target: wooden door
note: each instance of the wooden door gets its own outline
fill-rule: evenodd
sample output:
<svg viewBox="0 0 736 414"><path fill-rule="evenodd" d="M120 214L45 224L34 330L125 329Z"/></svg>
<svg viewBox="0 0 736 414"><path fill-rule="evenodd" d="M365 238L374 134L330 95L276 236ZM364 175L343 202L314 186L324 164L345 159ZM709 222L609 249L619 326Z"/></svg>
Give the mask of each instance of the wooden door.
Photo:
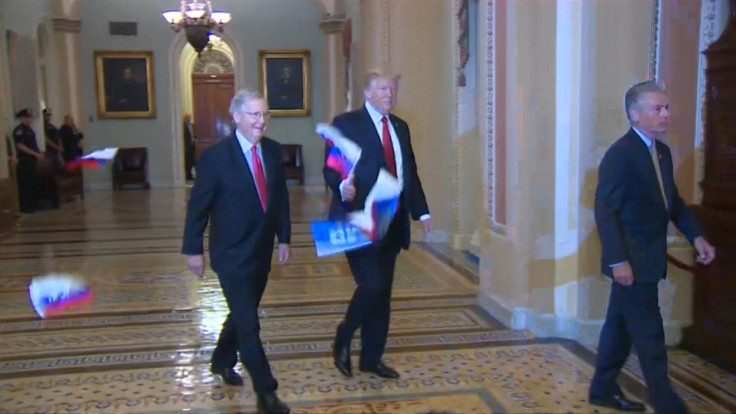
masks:
<svg viewBox="0 0 736 414"><path fill-rule="evenodd" d="M228 136L232 130L232 119L229 113L229 106L234 93L234 79L233 74L192 74L194 118L195 133L197 138L196 144L195 157L198 158L202 151L219 140Z"/></svg>

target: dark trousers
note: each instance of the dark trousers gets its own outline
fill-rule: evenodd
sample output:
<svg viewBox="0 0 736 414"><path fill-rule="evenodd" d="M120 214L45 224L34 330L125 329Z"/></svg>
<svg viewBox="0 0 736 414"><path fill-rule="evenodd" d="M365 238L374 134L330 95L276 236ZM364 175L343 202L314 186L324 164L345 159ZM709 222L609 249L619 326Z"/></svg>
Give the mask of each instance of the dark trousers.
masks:
<svg viewBox="0 0 736 414"><path fill-rule="evenodd" d="M39 183L37 167L37 162L32 162L21 161L17 166L16 172L19 203L21 212L28 213L35 211L38 207L38 189Z"/></svg>
<svg viewBox="0 0 736 414"><path fill-rule="evenodd" d="M240 357L252 381L254 390L257 394L275 391L279 385L272 373L259 336L260 328L258 312L258 306L266 286L268 275L259 276L236 274L234 275L218 275L230 311L223 325L211 362L213 370L233 368L237 362L237 351L241 352Z"/></svg>
<svg viewBox="0 0 736 414"><path fill-rule="evenodd" d="M651 403L657 413L684 413L688 412L684 403L674 391L668 376L668 360L665 346L663 325L658 300L658 284L644 284L636 283L628 287L613 283L605 322L601 332L595 373L590 388L591 397L603 398L621 394L621 390L615 382L629 355L631 346L635 347L650 395Z"/></svg>
<svg viewBox="0 0 736 414"><path fill-rule="evenodd" d="M185 175L187 180L193 180L192 170L194 166L195 162L195 149L193 145L186 145L185 150L185 160L184 158L185 165Z"/></svg>
<svg viewBox="0 0 736 414"><path fill-rule="evenodd" d="M393 223L385 240L381 245L371 246L353 251L346 254L350 268L357 286L346 313L344 321L338 327L336 341L339 345L349 344L356 330L361 329L361 344L360 367L372 367L379 363L384 351L389 327L391 294L396 262L400 248L396 240L397 231Z"/></svg>

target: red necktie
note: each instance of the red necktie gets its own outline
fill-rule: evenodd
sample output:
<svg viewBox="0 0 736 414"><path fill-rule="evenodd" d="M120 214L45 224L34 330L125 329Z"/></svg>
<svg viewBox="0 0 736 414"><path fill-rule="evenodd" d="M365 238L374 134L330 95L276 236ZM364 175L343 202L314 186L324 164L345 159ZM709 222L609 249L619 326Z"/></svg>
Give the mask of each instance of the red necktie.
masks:
<svg viewBox="0 0 736 414"><path fill-rule="evenodd" d="M381 120L383 124L383 131L382 142L385 156L389 171L397 178L396 163L395 154L391 137L388 124L388 120L384 116Z"/></svg>
<svg viewBox="0 0 736 414"><path fill-rule="evenodd" d="M252 150L254 176L257 188L260 198L263 210L266 211L267 201L267 186L262 163L260 158L258 154L257 147L253 145Z"/></svg>

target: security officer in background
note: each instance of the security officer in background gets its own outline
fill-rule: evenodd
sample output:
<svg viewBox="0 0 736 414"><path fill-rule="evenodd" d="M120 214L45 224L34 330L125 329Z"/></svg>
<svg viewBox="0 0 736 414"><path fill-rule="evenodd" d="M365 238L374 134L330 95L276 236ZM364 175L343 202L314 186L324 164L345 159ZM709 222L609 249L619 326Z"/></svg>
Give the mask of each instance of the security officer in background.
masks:
<svg viewBox="0 0 736 414"><path fill-rule="evenodd" d="M51 162L53 170L57 172L63 170L63 162L61 156L63 149L61 139L60 131L51 121L53 115L51 109L47 108L43 110L44 126L46 149L46 153Z"/></svg>
<svg viewBox="0 0 736 414"><path fill-rule="evenodd" d="M20 122L13 131L13 139L15 146L17 157L17 163L16 170L19 200L21 213L31 213L35 211L37 207L38 195L38 162L44 158L44 154L39 149L36 139L36 134L30 126L33 120L33 116L30 109L24 108L17 113L16 116Z"/></svg>

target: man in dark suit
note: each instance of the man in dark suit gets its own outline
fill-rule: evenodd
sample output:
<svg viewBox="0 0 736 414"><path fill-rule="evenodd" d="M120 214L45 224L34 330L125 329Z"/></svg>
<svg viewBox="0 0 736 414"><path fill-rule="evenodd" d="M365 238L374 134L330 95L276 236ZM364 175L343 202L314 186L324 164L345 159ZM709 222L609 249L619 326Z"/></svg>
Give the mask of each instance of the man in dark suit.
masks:
<svg viewBox="0 0 736 414"><path fill-rule="evenodd" d="M187 181L192 181L193 177L192 170L194 166L195 152L195 139L194 128L190 114L186 114L183 119L183 133L185 153L185 175Z"/></svg>
<svg viewBox="0 0 736 414"><path fill-rule="evenodd" d="M595 217L602 244L602 272L613 279L606 319L601 332L595 373L590 388L590 400L592 404L628 411L645 411L644 404L626 399L616 381L633 345L636 349L654 409L660 413L676 413L687 412L687 408L674 391L669 380L663 324L658 303L658 282L666 276L667 228L671 220L696 248L699 262L707 264L715 259L715 250L703 236L703 232L689 209L678 193L673 176L673 163L669 147L659 140L666 136L669 120L669 104L664 88L655 82L649 81L633 85L625 94L625 110L632 128L609 148L600 165L599 178L595 201Z"/></svg>
<svg viewBox="0 0 736 414"><path fill-rule="evenodd" d="M351 376L350 343L356 330L361 327L361 340L360 369L387 378L399 378L398 372L382 362L389 325L391 290L397 256L401 248L408 249L410 241L410 215L415 220L422 219L427 236L432 230L432 221L419 177L410 139L409 127L403 120L390 113L396 103L398 77L372 70L367 76L364 92L366 101L363 108L337 116L332 124L362 149L361 157L355 168L354 174L343 181L339 173L326 166L323 171L326 182L332 190L333 195L330 208L330 217L338 218L353 210L362 210L367 196L376 181L380 169L384 168L395 176L403 187L397 211L385 237L378 243L347 253L347 259L357 286L344 319L338 326L333 348L334 364L343 375Z"/></svg>
<svg viewBox="0 0 736 414"><path fill-rule="evenodd" d="M278 384L272 373L259 336L260 327L257 309L267 282L274 246L274 237L278 236L278 260L281 265L290 258L290 233L289 200L282 162L282 150L280 144L264 136L270 115L266 102L260 93L249 90L240 90L233 99L229 108L237 128L232 137L220 141L203 152L198 162L198 173L189 199L182 251L188 258L188 268L198 276L203 276L205 264L203 253L203 234L209 220L209 248L212 268L217 274L230 311L225 322L212 357L211 370L229 385L243 385L243 380L233 369L237 361L237 350L251 378L257 397L258 409L270 413L284 413L290 410L275 394Z"/></svg>
<svg viewBox="0 0 736 414"><path fill-rule="evenodd" d="M69 162L83 155L82 152L81 142L84 136L81 131L79 131L75 124L74 118L70 115L65 115L64 122L59 131L61 139L63 152L63 158L65 162Z"/></svg>

